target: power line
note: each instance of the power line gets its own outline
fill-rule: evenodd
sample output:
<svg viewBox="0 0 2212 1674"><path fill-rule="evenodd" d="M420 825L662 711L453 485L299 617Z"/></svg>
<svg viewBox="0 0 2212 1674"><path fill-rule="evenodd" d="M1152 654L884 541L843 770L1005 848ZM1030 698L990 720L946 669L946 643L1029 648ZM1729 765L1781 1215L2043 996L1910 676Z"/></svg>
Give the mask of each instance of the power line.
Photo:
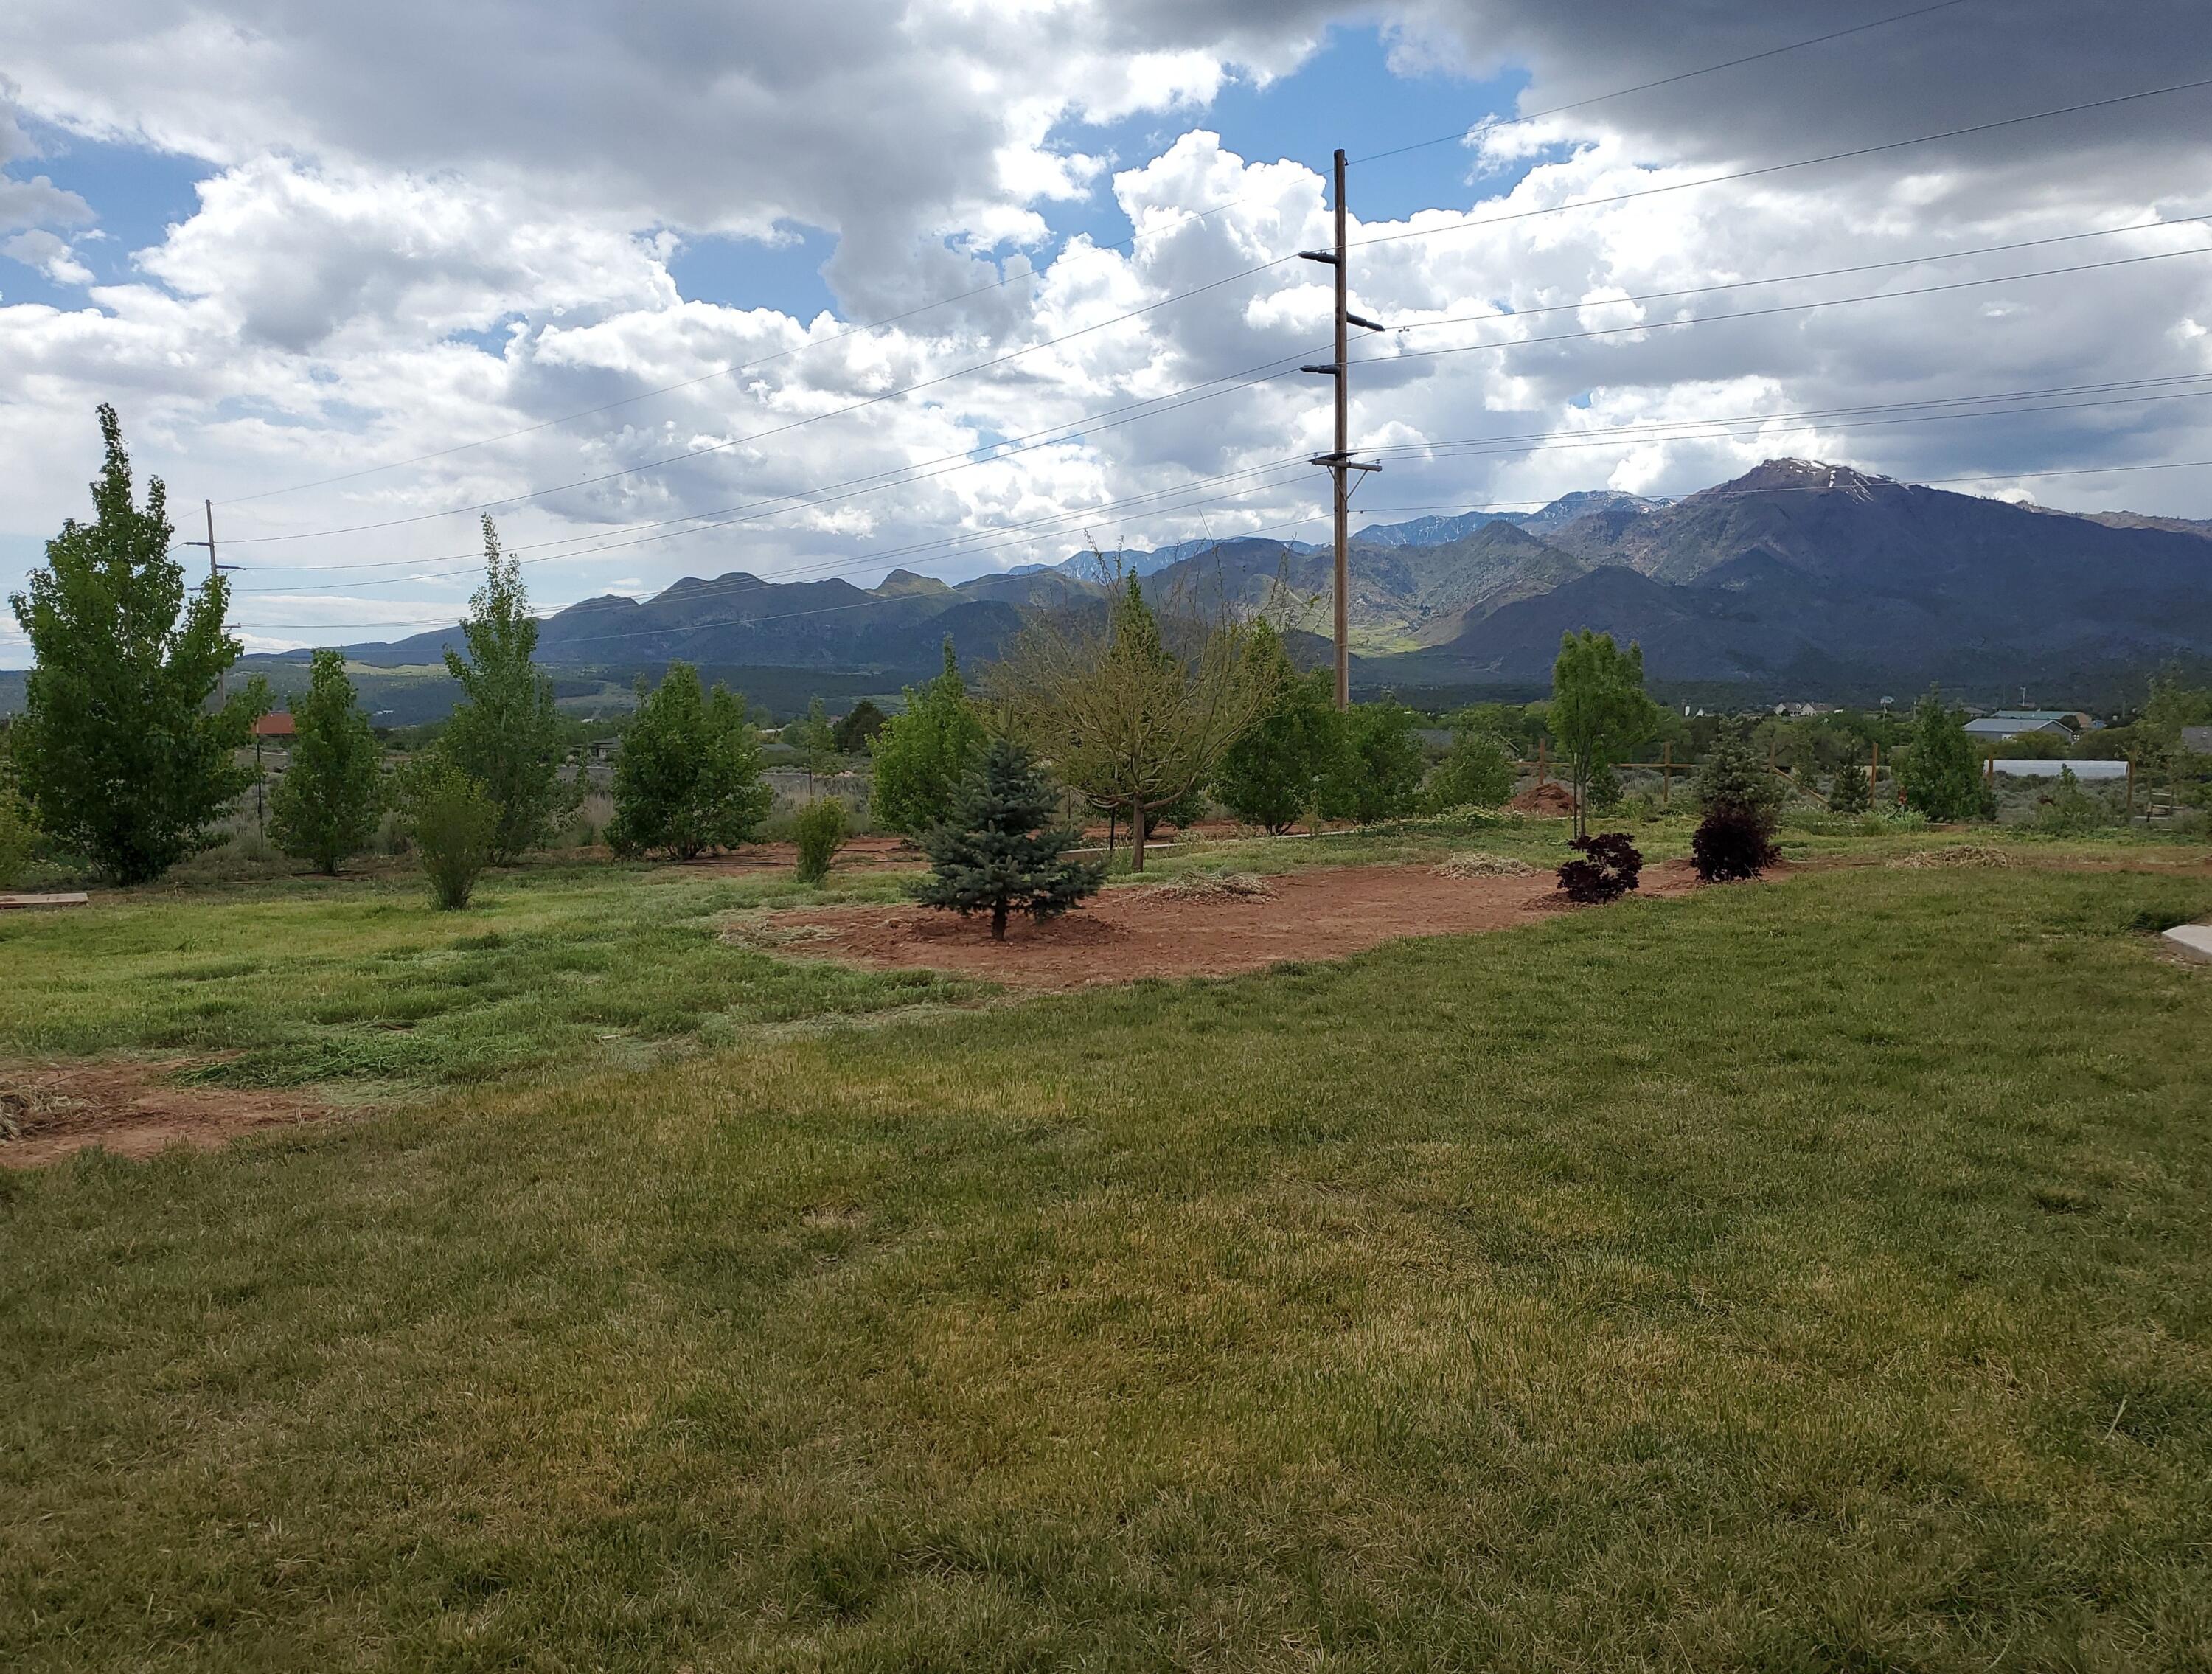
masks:
<svg viewBox="0 0 2212 1674"><path fill-rule="evenodd" d="M926 313L1038 276L1033 265L1019 274L1005 274L996 280L770 355L532 424L395 460L233 498L223 502L229 506L353 480L520 437L751 370L896 325ZM1352 160L1356 164L1482 132L1538 121L1556 114L1778 56L1965 3L1968 0L1939 0L1939 3L1580 100L1522 115L1492 117L1453 134ZM1186 211L1163 225L1133 231L1128 237L1092 247L1103 250L1132 249L1139 240L1160 237L1248 201L1242 197L1200 210Z"/></svg>
<svg viewBox="0 0 2212 1674"><path fill-rule="evenodd" d="M1253 265L1072 332L956 370L884 392L825 412L810 415L763 430L585 478L438 511L327 529L258 537L232 537L230 544L267 544L376 531L510 507L700 458L863 410L973 375L1282 266L1297 259L1294 253ZM2211 86L2212 78L2203 79L1801 160L1510 213L1442 228L1419 228L1350 242L1356 247L1480 228L1606 205L1910 147Z"/></svg>
<svg viewBox="0 0 2212 1674"><path fill-rule="evenodd" d="M1486 119L1463 129L1349 160L1352 166L1357 166L1455 141L1463 143L1500 127L1534 122L1638 93L1672 85L1771 58L1951 9L1968 0L1940 0L1936 3L1771 48L1717 64L1661 77L1624 88L1515 117Z"/></svg>
<svg viewBox="0 0 2212 1674"><path fill-rule="evenodd" d="M1448 226L1419 228L1353 240L1354 248L1478 229L1567 210L1604 206L1657 195L1778 173L1823 164L1882 154L1910 147L2000 131L2033 122L2081 113L2153 98L2212 87L2212 76L1902 139L1842 150L1787 162L1760 166L1626 192L1532 209Z"/></svg>
<svg viewBox="0 0 2212 1674"><path fill-rule="evenodd" d="M731 514L758 511L764 516L811 508L890 488L910 485L1074 441L1076 434L1114 427L1188 406L1188 398L1208 399L1271 380L1313 348L1157 396L1066 421L1003 441L981 460L970 449L891 471L846 479L814 490L800 490L736 507L630 525L619 529L516 547L515 551L538 551L550 546L574 546L599 539L599 545L522 560L532 563L571 560L647 543L605 539L633 530L662 528L677 522L692 526L647 539L672 539L757 519ZM1928 253L1849 267L1724 283L1681 289L1531 307L1507 314L1492 313L1409 322L1402 330L1428 329L1451 325L1516 320L1553 313L1671 300L2006 252L2126 233L2202 224L2212 217L2195 216L1946 252ZM1860 297L1838 298L1779 307L1534 338L1502 339L1491 343L1367 357L1358 363L1377 363L1486 349L1502 349L1752 317L1768 313L1835 306L1992 283L2208 252L2208 247L2016 275L1995 276L1939 286L1880 292ZM418 573L393 578L393 581L416 581L423 564L468 562L475 554L458 553L434 558L381 560L359 565L284 565L256 567L318 574L348 569L406 569ZM837 496L833 490L864 484L851 495Z"/></svg>
<svg viewBox="0 0 2212 1674"><path fill-rule="evenodd" d="M1453 457L1631 447L1651 441L1742 440L1740 429L1756 434L1778 424L1803 429L1826 418L1853 417L1856 429L2209 397L2212 388L2172 392L2168 387L2182 383L2212 384L2212 372L2160 378L1834 408L1692 418L1646 425L1613 427L1601 433L1544 432L1389 445L1371 451L1395 456ZM769 572L775 581L810 576L836 577L837 572L933 552L945 557L1002 550L1052 534L1067 533L1113 514L1209 487L1294 468L1304 461L1294 456L1103 503L857 557L842 557ZM368 586L410 583L423 577L404 576L354 587L240 589L241 594L273 598L313 598ZM1275 484L1255 484L1235 492L1155 509L1158 516L1241 498L1267 487L1286 486L1294 478ZM2016 405L2033 396L2091 394L2113 391L2131 392L2093 400ZM1980 411L1930 412L1911 410L1971 405ZM756 576L736 590L769 585L771 581ZM992 539L1006 533L1018 537L1011 542ZM2138 393L2168 388L2166 394Z"/></svg>

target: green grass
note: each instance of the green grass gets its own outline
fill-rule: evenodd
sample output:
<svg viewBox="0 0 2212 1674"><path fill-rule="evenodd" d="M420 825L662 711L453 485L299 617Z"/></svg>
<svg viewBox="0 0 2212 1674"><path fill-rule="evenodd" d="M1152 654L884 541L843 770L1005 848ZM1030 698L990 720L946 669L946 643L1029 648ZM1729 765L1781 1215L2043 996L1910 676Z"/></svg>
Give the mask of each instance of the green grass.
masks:
<svg viewBox="0 0 2212 1674"><path fill-rule="evenodd" d="M2160 959L2139 923L2212 910L2212 880L2197 875L1857 869L1579 915L1501 935L1402 943L1352 961L1206 984L1157 984L763 1043L652 1069L458 1092L432 1105L139 1166L97 1157L0 1183L0 1663L15 1669L2169 1669L2212 1659L2212 980Z"/></svg>
<svg viewBox="0 0 2212 1674"><path fill-rule="evenodd" d="M980 988L915 972L876 973L787 960L721 940L719 930L735 916L772 905L896 897L893 880L858 876L813 892L781 879L699 879L604 865L493 874L462 912L433 911L414 874L329 880L303 879L205 894L151 891L103 898L88 910L0 916L0 1057L55 1058L123 1051L197 1059L185 1079L241 1086L366 1083L424 1086L640 1062L667 1050L730 1043L750 1026L969 997Z"/></svg>

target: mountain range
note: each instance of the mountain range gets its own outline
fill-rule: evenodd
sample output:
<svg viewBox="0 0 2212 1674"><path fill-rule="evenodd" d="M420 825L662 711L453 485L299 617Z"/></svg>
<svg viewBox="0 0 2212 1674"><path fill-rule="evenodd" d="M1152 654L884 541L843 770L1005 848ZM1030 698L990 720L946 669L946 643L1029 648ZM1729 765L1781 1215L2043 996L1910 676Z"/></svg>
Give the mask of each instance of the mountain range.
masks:
<svg viewBox="0 0 2212 1674"><path fill-rule="evenodd" d="M1563 632L1590 626L1640 643L1655 682L1740 689L1759 695L1853 698L1937 683L1967 693L2101 679L2166 660L2212 658L2212 522L2115 513L2071 514L1930 488L1814 461L1773 459L1732 481L1669 502L1610 492L1571 494L1534 513L1472 513L1362 529L1350 550L1351 617L1361 685L1541 689ZM870 589L839 579L778 582L740 570L681 581L649 600L608 594L562 610L544 623L539 654L547 665L623 680L668 662L882 676L884 688L933 668L946 636L969 662L997 655L1029 612L1078 607L1102 598L1094 553L954 584L899 569ZM1330 562L1327 550L1302 543L1237 538L1110 556L1147 576L1154 592L1188 591L1324 630ZM436 663L453 630L346 648L355 662L384 668Z"/></svg>

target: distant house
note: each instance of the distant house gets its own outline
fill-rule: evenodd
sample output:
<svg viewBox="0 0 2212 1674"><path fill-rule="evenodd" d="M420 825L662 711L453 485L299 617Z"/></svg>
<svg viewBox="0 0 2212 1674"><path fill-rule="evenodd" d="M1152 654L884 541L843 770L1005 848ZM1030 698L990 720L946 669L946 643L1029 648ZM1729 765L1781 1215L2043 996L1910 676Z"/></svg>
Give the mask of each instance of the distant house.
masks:
<svg viewBox="0 0 2212 1674"><path fill-rule="evenodd" d="M294 716L287 711L272 711L258 718L252 725L252 734L257 739L274 740L289 740L295 735L295 724Z"/></svg>
<svg viewBox="0 0 2212 1674"><path fill-rule="evenodd" d="M2002 710L1967 722L1965 729L1970 736L1988 742L2001 742L2031 735L2048 735L2070 742L2082 728L2083 717L2076 712L2024 710Z"/></svg>

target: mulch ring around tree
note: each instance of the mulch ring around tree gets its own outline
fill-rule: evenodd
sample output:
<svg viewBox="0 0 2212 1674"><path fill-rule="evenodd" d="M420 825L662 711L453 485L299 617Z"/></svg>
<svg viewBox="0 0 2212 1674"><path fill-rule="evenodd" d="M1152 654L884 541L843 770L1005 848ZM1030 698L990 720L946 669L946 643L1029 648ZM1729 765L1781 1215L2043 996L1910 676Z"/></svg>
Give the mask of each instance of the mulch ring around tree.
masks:
<svg viewBox="0 0 2212 1674"><path fill-rule="evenodd" d="M34 1167L62 1160L94 1145L122 1156L143 1159L175 1145L211 1149L247 1132L325 1118L333 1113L330 1106L298 1093L180 1086L164 1078L198 1060L112 1061L36 1065L0 1061L0 1166Z"/></svg>
<svg viewBox="0 0 2212 1674"><path fill-rule="evenodd" d="M1431 865L1322 867L1269 878L1266 896L1230 892L1177 898L1142 886L1110 888L1072 915L1041 924L1017 917L1002 944L992 941L986 916L968 918L914 905L805 909L767 915L760 936L794 957L820 957L884 968L926 969L988 978L1020 989L1054 990L1156 977L1229 976L1263 969L1281 961L1340 959L1401 937L1504 929L1577 908L1559 895L1551 872L1457 879L1439 877ZM1672 861L1646 867L1638 895L1665 898L1702 887L1686 861Z"/></svg>

